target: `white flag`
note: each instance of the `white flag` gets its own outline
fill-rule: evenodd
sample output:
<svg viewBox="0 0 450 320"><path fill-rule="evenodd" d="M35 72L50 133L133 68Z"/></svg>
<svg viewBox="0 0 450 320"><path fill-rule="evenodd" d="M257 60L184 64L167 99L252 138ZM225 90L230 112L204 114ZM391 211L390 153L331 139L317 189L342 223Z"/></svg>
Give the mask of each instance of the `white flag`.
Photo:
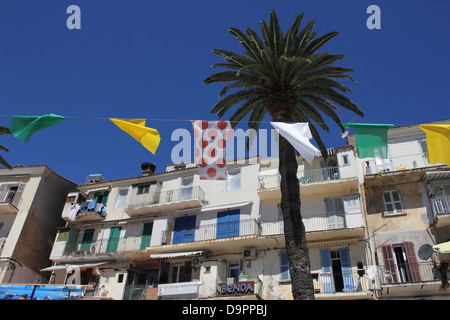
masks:
<svg viewBox="0 0 450 320"><path fill-rule="evenodd" d="M291 123L275 122L271 122L272 126L277 130L277 132L290 142L290 143L303 157L310 165L316 156L320 156L320 152L315 146L311 144L310 140L312 137L308 123Z"/></svg>

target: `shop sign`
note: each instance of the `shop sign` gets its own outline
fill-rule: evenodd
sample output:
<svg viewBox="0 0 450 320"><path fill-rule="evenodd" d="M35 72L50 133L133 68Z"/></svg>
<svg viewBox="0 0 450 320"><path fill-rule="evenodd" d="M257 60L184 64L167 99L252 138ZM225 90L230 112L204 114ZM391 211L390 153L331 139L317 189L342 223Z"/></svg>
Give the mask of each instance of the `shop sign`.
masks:
<svg viewBox="0 0 450 320"><path fill-rule="evenodd" d="M235 295L240 295L253 294L254 292L254 281L243 281L239 282L235 282L231 284L224 283L220 283L220 292L222 296Z"/></svg>

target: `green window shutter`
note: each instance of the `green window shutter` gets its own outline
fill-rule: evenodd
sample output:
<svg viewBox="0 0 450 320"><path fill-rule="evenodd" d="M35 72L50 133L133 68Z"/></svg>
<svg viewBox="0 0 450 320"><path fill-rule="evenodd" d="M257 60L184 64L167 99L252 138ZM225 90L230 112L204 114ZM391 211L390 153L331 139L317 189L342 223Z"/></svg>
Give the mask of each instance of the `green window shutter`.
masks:
<svg viewBox="0 0 450 320"><path fill-rule="evenodd" d="M94 196L93 200L96 204L99 196L99 193L95 193Z"/></svg>
<svg viewBox="0 0 450 320"><path fill-rule="evenodd" d="M141 242L140 250L144 250L145 249L150 245L151 237L153 226L153 222L148 223L144 224L143 229L142 237Z"/></svg>
<svg viewBox="0 0 450 320"><path fill-rule="evenodd" d="M103 195L102 203L105 207L108 199L109 193L109 192L110 191L105 191Z"/></svg>

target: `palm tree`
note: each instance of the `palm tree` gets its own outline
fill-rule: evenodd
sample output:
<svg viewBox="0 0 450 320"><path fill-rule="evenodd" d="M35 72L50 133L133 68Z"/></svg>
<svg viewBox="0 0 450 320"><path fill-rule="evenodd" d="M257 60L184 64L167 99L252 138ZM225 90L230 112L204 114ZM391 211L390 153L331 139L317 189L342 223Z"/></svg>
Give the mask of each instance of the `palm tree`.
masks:
<svg viewBox="0 0 450 320"><path fill-rule="evenodd" d="M300 25L304 14L298 15L289 30L285 33L281 30L276 13L271 11L269 25L264 21L260 21L261 37L253 30L248 28L245 33L233 27L228 30L245 49L245 55L225 50L216 49L212 51L226 61L213 64L212 67L224 68L228 70L215 73L204 80L205 84L216 83L227 83L220 92L219 100L212 109L210 113L217 113L218 118L222 118L226 112L234 106L238 107L229 119L233 126L249 115L248 127L256 130L268 112L274 122L309 122L310 130L324 157L326 157L326 149L315 125L326 131L330 131L322 115L329 117L344 131L343 125L337 113L339 109L334 105L339 105L362 117L364 115L358 106L342 93L351 92L348 88L336 80L337 78L354 80L348 73L354 70L333 65L337 61L343 59L346 55L334 55L327 52L321 53L316 52L339 33L334 31L318 37L316 33L312 31L315 21L311 21L300 31ZM283 213L285 242L289 263L293 295L294 299L314 299L314 292L312 278L310 271L310 261L301 214L300 189L297 177L298 164L295 149L280 135L279 144L279 170L281 177L281 208Z"/></svg>
<svg viewBox="0 0 450 320"><path fill-rule="evenodd" d="M9 134L11 133L8 127L0 126L0 135ZM0 164L8 168L9 169L11 169L11 167L1 155L0 158ZM0 146L0 150L2 150L7 152L10 150L5 147L1 145Z"/></svg>

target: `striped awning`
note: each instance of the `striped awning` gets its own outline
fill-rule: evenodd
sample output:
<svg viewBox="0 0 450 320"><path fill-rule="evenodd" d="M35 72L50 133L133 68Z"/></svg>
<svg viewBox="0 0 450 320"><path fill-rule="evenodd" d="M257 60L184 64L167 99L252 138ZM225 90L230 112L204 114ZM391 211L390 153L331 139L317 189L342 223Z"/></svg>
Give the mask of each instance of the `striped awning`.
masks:
<svg viewBox="0 0 450 320"><path fill-rule="evenodd" d="M423 177L422 180L423 182L439 180L446 179L450 179L450 171L433 171L431 172L426 172Z"/></svg>
<svg viewBox="0 0 450 320"><path fill-rule="evenodd" d="M84 264L75 264L69 265L71 264L63 265L57 265L49 267L42 269L39 270L43 272L46 271L52 271L66 269L69 267L77 267L81 269L93 268L98 266L101 265L107 264L109 262L98 262L100 263Z"/></svg>
<svg viewBox="0 0 450 320"><path fill-rule="evenodd" d="M173 258L188 257L199 256L208 253L207 251L191 251L189 252L178 252L170 253L154 254L150 254L150 258L155 259L166 259Z"/></svg>

